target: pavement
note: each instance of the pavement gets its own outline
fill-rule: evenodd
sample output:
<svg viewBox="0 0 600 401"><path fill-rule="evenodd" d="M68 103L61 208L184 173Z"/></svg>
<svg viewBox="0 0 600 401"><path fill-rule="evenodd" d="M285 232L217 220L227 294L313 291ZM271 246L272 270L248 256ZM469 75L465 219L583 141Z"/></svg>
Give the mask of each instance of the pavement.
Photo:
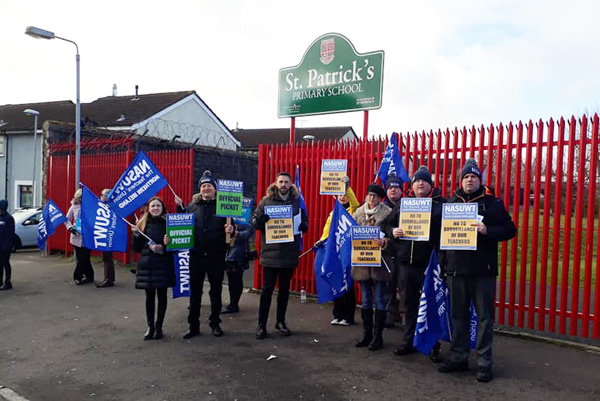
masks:
<svg viewBox="0 0 600 401"><path fill-rule="evenodd" d="M51 400L396 400L600 400L600 354L593 351L499 335L495 336L495 379L488 384L475 381L475 358L471 356L471 371L454 374L441 374L426 356L418 354L401 357L393 356L392 351L400 342L402 331L397 328L384 331L385 348L375 352L354 348L353 343L361 334L361 324L347 327L331 326L331 304L301 303L294 297L289 304L287 322L294 334L289 337L278 336L273 330L276 299L272 305L269 338L260 342L254 338L259 295L251 292L243 294L240 314L223 316L224 337L218 338L211 335L206 322L209 307L202 307L202 335L190 340L183 340L180 335L186 330L187 299L169 299L163 340L142 341L145 329L144 292L133 288L134 277L126 267L118 267L116 287L99 289L92 285L75 286L72 282L73 259L56 256L42 257L38 251L26 250L12 255L14 290L0 292L0 399ZM102 264L94 263L96 279L102 279ZM229 294L224 287L223 299L225 305ZM208 305L208 291L205 291L203 305Z"/></svg>

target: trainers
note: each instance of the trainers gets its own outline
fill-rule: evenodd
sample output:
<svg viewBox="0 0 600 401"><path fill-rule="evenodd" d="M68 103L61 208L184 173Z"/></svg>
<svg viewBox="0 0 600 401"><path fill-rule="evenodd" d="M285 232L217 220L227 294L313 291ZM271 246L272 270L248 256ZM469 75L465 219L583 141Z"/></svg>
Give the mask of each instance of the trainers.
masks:
<svg viewBox="0 0 600 401"><path fill-rule="evenodd" d="M340 323L340 321L336 318L335 318L329 323L332 325L339 325Z"/></svg>
<svg viewBox="0 0 600 401"><path fill-rule="evenodd" d="M492 380L493 377L491 365L487 367L479 367L479 369L476 376L476 380L479 382L484 382L486 383Z"/></svg>
<svg viewBox="0 0 600 401"><path fill-rule="evenodd" d="M343 326L349 326L350 324L347 320L343 319L340 321L339 321L338 325Z"/></svg>
<svg viewBox="0 0 600 401"><path fill-rule="evenodd" d="M458 372L463 371L467 371L468 369L468 362L466 361L465 361L457 363L455 362L447 362L443 364L438 368L438 372L445 373Z"/></svg>

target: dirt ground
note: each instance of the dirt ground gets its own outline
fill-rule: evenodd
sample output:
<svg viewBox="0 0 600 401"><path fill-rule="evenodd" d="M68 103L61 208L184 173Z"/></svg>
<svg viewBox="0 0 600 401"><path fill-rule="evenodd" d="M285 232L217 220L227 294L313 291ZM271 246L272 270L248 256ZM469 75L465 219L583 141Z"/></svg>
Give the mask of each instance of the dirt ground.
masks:
<svg viewBox="0 0 600 401"><path fill-rule="evenodd" d="M385 348L376 352L354 348L353 343L361 334L360 324L347 327L331 326L331 305L301 304L296 298L290 302L287 321L294 335L283 338L273 333L274 320L269 321L270 337L260 342L254 338L259 295L251 293L243 294L240 314L224 316L222 327L226 334L221 339L210 335L206 322L208 307L202 306L202 335L185 341L180 336L186 329L187 299L169 300L163 340L142 341L145 328L144 293L133 288L134 277L126 268L118 268L116 287L99 289L92 285L76 286L72 283L72 261L57 256L43 257L36 251L21 251L12 257L14 290L0 292L0 384L31 400L399 400L596 400L600 400L600 355L592 352L503 336L495 336L495 380L486 384L476 382L473 355L471 371L457 374L440 374L426 356L416 354L404 357L395 357L391 351L400 343L401 329L387 329L384 334ZM96 280L102 277L101 264L95 264ZM223 298L225 305L229 295L224 287ZM208 304L208 291L205 291L203 306ZM273 315L276 303L275 298L271 309Z"/></svg>

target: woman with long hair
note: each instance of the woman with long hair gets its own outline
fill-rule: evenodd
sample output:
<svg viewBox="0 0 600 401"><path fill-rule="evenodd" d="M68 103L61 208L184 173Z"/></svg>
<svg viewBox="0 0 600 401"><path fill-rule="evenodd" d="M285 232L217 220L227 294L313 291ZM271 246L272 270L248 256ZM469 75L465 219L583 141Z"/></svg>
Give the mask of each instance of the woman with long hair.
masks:
<svg viewBox="0 0 600 401"><path fill-rule="evenodd" d="M174 285L175 279L172 258L166 251L166 245L168 241L166 234L166 218L167 210L162 200L155 196L148 201L146 211L132 229L133 233L133 250L141 254L137 266L135 288L145 290L146 298L146 314L148 327L143 340L160 339L164 336L162 329L167 307L167 290ZM155 306L155 299L157 299L157 308ZM154 318L156 309L156 321Z"/></svg>

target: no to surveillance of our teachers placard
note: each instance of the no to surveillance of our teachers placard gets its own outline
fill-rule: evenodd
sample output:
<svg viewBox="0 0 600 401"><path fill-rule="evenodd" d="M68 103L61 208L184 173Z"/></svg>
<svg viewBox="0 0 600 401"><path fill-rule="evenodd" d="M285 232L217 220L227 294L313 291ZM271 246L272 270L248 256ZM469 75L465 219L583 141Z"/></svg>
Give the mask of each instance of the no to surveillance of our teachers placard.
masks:
<svg viewBox="0 0 600 401"><path fill-rule="evenodd" d="M320 195L342 195L346 193L345 184L343 179L346 175L347 169L347 160L343 159L322 159L320 189Z"/></svg>
<svg viewBox="0 0 600 401"><path fill-rule="evenodd" d="M352 226L351 229L352 253L351 258L351 265L354 267L381 267L381 248L375 240L380 238L380 229L376 226Z"/></svg>
<svg viewBox="0 0 600 401"><path fill-rule="evenodd" d="M477 237L478 205L475 203L453 203L443 205L442 214L442 220L440 244L440 249L451 250L477 250Z"/></svg>
<svg viewBox="0 0 600 401"><path fill-rule="evenodd" d="M293 242L294 240L293 228L292 207L291 205L283 205L279 206L265 206L264 213L268 215L270 219L265 224L265 240L266 244L280 243Z"/></svg>

